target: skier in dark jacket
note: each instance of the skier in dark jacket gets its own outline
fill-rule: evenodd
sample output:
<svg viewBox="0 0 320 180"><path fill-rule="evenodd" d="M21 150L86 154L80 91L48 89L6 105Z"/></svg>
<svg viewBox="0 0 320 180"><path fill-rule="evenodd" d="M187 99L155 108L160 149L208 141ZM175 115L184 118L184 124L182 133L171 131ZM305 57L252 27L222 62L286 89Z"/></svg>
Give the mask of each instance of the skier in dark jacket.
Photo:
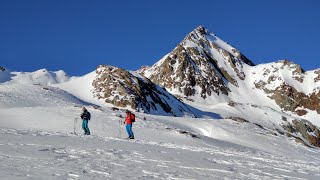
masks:
<svg viewBox="0 0 320 180"><path fill-rule="evenodd" d="M126 139L134 139L134 135L132 129L133 120L132 117L133 114L128 110L126 110L126 118L124 122L125 125L126 123L126 129L128 134L128 138Z"/></svg>
<svg viewBox="0 0 320 180"><path fill-rule="evenodd" d="M82 109L83 111L80 116L83 121L82 126L83 131L84 129L84 135L90 135L90 131L88 125L88 120L90 120L91 116L91 115L84 106Z"/></svg>

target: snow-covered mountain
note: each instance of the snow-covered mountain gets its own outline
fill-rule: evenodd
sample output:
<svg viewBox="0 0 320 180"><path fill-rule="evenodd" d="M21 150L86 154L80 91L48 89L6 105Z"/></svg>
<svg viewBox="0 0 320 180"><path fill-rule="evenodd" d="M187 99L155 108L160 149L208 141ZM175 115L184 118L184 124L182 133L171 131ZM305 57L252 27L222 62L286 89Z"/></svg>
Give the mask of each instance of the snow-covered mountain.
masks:
<svg viewBox="0 0 320 180"><path fill-rule="evenodd" d="M243 103L249 103L264 106L269 106L275 109L281 110L290 111L299 115L303 118L311 119L313 112L320 114L320 69L306 72L300 66L287 60L279 61L275 63L256 65L236 49L222 40L202 26L199 26L189 34L186 37L174 50L162 58L157 63L150 67L143 67L138 72L166 89L173 94L180 97L203 104L212 105L232 101ZM316 117L320 120L320 115Z"/></svg>
<svg viewBox="0 0 320 180"><path fill-rule="evenodd" d="M229 101L228 96L230 92L229 84L239 88L238 79L245 80L245 75L242 68L254 65L253 63L237 50L223 41L203 27L200 26L186 36L186 38L171 52L165 56L154 65L151 67L145 67L139 70L138 72L149 78L154 82L164 87L173 93L184 96L192 97L195 99L200 98L214 100L210 97L217 97L211 104L220 103L222 100Z"/></svg>
<svg viewBox="0 0 320 180"><path fill-rule="evenodd" d="M289 133L287 126L294 126L295 122L300 122L306 126L305 119L317 126L320 127L320 91L319 70L305 72L300 66L287 60L280 61L273 63L256 65L235 48L228 44L206 29L202 26L199 26L185 37L177 46L174 50L165 56L152 66L148 67L144 66L137 72L163 87L169 92L182 99L186 103L192 106L214 112L219 111L221 115L226 118L228 117L239 118L262 125L266 122L272 122L273 125L263 127L275 130L282 129L281 133ZM250 107L256 107L262 110L266 110L265 106L284 115L278 116L273 116L270 114L266 116L255 116L261 113L252 111L242 112L235 110L238 113L229 113L233 111L227 108L235 108L226 106L226 104L241 104L241 108L246 109L253 109ZM320 145L320 135L318 131L313 134L316 141L313 145ZM296 130L297 134L306 134L304 130ZM219 107L224 106L223 112ZM290 116L288 119L286 113ZM305 136L304 139L310 139ZM283 117L287 120L283 121Z"/></svg>
<svg viewBox="0 0 320 180"><path fill-rule="evenodd" d="M36 179L123 179L129 176L134 179L279 179L320 179L320 150L320 120L319 111L320 69L306 72L297 65L287 60L280 61L273 63L256 65L239 51L200 25L194 30L172 51L151 67L144 67L135 72L111 66L102 65L92 72L80 77L70 77L63 71L50 71L43 69L33 72L15 72L0 66L0 112L1 116L0 131L0 178L7 179L29 178ZM124 108L134 110L137 120L134 124L135 137L140 140L127 141L120 138L125 136L122 124ZM83 105L92 113L92 119L89 123L93 136L75 136L81 132L81 124L79 117Z"/></svg>

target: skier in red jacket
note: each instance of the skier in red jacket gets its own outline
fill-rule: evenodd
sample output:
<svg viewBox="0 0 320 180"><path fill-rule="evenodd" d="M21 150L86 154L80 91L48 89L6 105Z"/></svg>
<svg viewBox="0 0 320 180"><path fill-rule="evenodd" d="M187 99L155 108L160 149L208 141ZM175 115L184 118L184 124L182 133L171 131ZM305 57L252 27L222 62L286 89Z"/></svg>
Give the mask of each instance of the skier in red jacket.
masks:
<svg viewBox="0 0 320 180"><path fill-rule="evenodd" d="M132 125L134 121L135 123L135 115L128 110L126 110L126 118L124 122L125 125L126 123L126 130L128 134L128 138L126 139L134 139L134 134L132 130Z"/></svg>

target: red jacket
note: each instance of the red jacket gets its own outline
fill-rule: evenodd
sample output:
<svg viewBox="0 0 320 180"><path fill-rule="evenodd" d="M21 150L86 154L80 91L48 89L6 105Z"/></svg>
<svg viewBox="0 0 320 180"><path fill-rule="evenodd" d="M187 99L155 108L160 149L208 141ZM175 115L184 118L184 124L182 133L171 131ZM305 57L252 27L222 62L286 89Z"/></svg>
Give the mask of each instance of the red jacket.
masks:
<svg viewBox="0 0 320 180"><path fill-rule="evenodd" d="M125 121L126 124L132 124L132 123L131 116L130 118L131 113L127 113Z"/></svg>

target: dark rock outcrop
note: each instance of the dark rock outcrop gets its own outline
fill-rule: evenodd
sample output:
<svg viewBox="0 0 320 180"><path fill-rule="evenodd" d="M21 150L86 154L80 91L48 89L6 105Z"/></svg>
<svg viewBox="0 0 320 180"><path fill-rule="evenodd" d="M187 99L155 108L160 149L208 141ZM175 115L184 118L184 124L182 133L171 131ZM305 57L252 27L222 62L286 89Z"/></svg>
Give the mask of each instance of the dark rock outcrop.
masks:
<svg viewBox="0 0 320 180"><path fill-rule="evenodd" d="M263 90L267 94L269 98L275 101L283 110L288 111L294 112L301 116L305 115L309 112L305 111L308 109L312 111L316 111L320 115L320 87L316 87L315 84L313 91L309 93L310 94L298 90L292 83L292 82L296 81L296 86L301 86L300 84L304 83L305 79L306 73L300 66L294 63L287 60L283 60L273 64L269 67L264 67L262 77L268 80L260 80L254 82L255 88ZM319 76L313 79L315 83L319 81L320 71L312 71L308 72L309 74L313 73ZM292 78L291 82L286 78ZM289 74L292 77L288 77ZM304 88L310 88L309 86Z"/></svg>
<svg viewBox="0 0 320 180"><path fill-rule="evenodd" d="M140 76L135 76L129 72L123 69L110 66L105 66L101 65L96 69L97 76L93 83L94 90L93 91L94 97L97 97L99 99L104 99L105 103L110 103L118 107L129 107L136 110L148 113L165 114L170 114L176 116L181 116L185 114L193 115L191 111L188 107L173 96L162 88L153 83L148 79L144 77Z"/></svg>
<svg viewBox="0 0 320 180"><path fill-rule="evenodd" d="M292 122L282 126L287 132L289 137L293 137L297 139L295 140L298 142L300 142L306 145L310 145L318 147L320 147L320 132L319 128L315 126L310 122L306 120L293 120Z"/></svg>

